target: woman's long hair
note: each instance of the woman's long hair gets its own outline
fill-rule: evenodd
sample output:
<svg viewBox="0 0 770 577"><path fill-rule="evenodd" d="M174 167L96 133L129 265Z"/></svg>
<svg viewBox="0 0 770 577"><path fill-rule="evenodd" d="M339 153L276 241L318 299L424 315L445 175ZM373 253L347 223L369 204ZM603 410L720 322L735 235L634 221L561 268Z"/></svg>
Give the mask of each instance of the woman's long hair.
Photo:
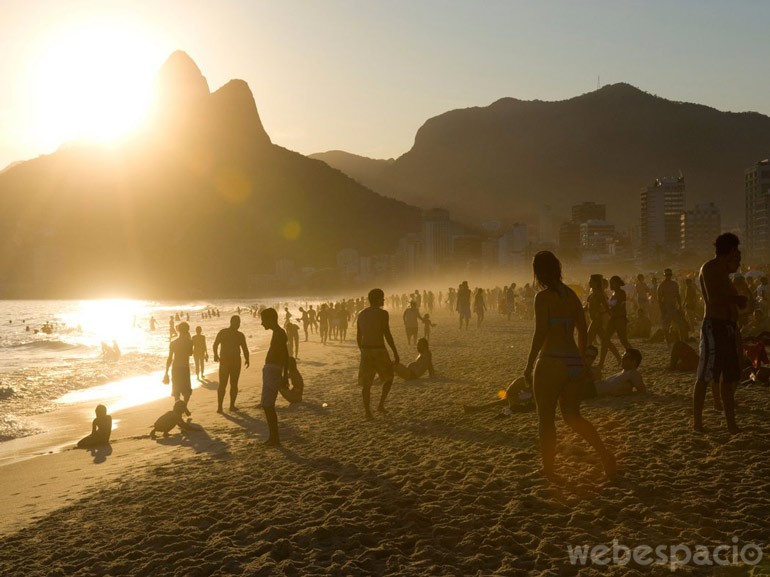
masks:
<svg viewBox="0 0 770 577"><path fill-rule="evenodd" d="M535 278L535 283L539 288L557 290L563 285L561 264L557 257L550 251L541 251L536 253L533 259L533 270Z"/></svg>

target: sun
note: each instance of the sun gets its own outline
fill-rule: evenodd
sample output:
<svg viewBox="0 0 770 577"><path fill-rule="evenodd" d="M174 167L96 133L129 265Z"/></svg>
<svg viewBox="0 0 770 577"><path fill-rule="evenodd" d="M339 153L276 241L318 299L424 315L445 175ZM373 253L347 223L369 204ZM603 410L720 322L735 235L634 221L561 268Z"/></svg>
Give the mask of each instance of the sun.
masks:
<svg viewBox="0 0 770 577"><path fill-rule="evenodd" d="M37 139L45 150L49 151L71 140L110 142L140 127L150 109L154 74L162 62L164 51L155 37L138 23L117 17L102 17L70 23L59 28L50 35L40 53L34 68L32 91L35 109Z"/></svg>

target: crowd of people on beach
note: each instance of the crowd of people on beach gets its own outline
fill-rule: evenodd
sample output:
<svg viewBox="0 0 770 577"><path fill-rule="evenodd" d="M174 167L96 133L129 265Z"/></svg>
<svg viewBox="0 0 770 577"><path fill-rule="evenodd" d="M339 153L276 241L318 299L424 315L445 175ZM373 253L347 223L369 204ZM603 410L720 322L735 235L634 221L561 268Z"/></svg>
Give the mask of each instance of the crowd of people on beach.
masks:
<svg viewBox="0 0 770 577"><path fill-rule="evenodd" d="M280 445L275 403L279 393L292 402L302 399L303 383L297 367L301 327L305 343L315 334L321 344L346 343L349 324L354 321L360 358L358 377L366 419L372 419L371 389L378 375L382 389L376 412L387 413L386 402L396 376L409 381L435 372L430 342L434 307L445 307L459 318L459 330L467 331L473 313L476 317L476 327L481 330L486 312L493 310L509 319L534 318L534 333L523 376L514 379L503 399L465 408L469 412L491 406L506 405L505 414L525 410L537 410L544 475L554 479L556 446L555 411L559 404L564 422L596 449L608 477L615 475L618 464L591 423L580 415L580 403L590 398L648 392L640 370L642 355L629 339L670 345L669 370L696 372L693 394L693 430L703 432L703 407L708 386L712 387L715 408L723 412L730 433L740 433L736 422L734 397L737 384L747 379L770 380L770 367L764 346L770 339L768 278L764 274L747 276L737 274L740 264L739 238L727 232L715 240L715 256L696 271L681 271L677 278L671 268L664 269L662 280L639 273L629 284L619 275L590 274L586 284L563 281L561 263L551 251L538 252L533 259L534 284L471 289L467 281L436 294L430 289L386 296L380 288L370 290L368 296L300 306L296 317L287 303L279 322L278 306L255 305L238 309L212 343L213 361L220 364L216 411L222 414L229 384L229 411L237 411L238 383L242 366L249 367L249 349L240 327L242 313L259 318L272 337L263 368L261 402L269 430L268 445ZM179 315L169 317L170 341L164 381L171 384L174 407L157 421L152 431L167 434L175 425L187 433L195 429L188 418L191 393L190 356L194 362L196 377L204 381L208 351L200 325L191 336L188 312L184 321ZM407 365L402 364L392 336L389 311L400 313L408 344L417 346L417 359ZM100 404L91 435L80 443L88 445L109 440L106 411ZM620 371L606 378L602 377L608 353L617 361ZM201 313L216 319L221 312L212 308ZM700 327L699 351L691 346Z"/></svg>

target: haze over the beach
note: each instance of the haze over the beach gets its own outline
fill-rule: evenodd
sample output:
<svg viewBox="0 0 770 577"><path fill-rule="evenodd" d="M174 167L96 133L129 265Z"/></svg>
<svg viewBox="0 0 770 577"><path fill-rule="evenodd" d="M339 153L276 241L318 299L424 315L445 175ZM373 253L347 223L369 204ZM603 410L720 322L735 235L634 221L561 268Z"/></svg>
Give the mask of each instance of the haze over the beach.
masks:
<svg viewBox="0 0 770 577"><path fill-rule="evenodd" d="M506 95L521 99L561 100L596 89L597 84L626 82L667 99L705 104L720 110L770 112L770 78L762 72L770 44L767 32L770 4L751 2L522 2L390 1L386 2L310 1L189 3L181 0L118 2L4 0L0 31L5 58L0 61L0 167L54 150L65 142L79 137L108 141L139 126L150 100L153 75L171 52L181 48L193 56L213 88L242 77L252 89L265 127L275 143L304 154L336 149L376 158L398 157L411 147L416 129L428 118L451 109L486 105Z"/></svg>

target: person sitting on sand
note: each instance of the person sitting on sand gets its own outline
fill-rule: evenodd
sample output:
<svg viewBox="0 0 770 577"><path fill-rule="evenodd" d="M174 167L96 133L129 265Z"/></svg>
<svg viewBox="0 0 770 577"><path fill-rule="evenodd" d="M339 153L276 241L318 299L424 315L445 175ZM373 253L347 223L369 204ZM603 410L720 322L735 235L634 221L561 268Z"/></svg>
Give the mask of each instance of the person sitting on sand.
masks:
<svg viewBox="0 0 770 577"><path fill-rule="evenodd" d="M89 448L96 447L108 444L110 439L112 427L112 417L108 415L106 407L102 404L98 404L95 409L96 416L92 422L92 432L77 443L77 448Z"/></svg>
<svg viewBox="0 0 770 577"><path fill-rule="evenodd" d="M428 341L424 338L420 338L417 343L418 358L407 366L400 363L394 364L394 370L397 375L405 380L414 380L421 377L427 371L432 378L435 374L432 362L432 354L430 350Z"/></svg>
<svg viewBox="0 0 770 577"><path fill-rule="evenodd" d="M199 426L186 422L182 419L182 415L186 412L187 407L184 401L179 400L175 402L172 410L165 413L155 421L150 434L151 439L156 439L156 432L162 432L164 437L168 437L170 432L174 427L178 426L183 433L200 430Z"/></svg>
<svg viewBox="0 0 770 577"><path fill-rule="evenodd" d="M683 372L689 372L694 373L698 367L700 359L699 354L690 345L680 340L673 343L670 356L670 361L668 369L672 371ZM720 395L717 390L716 399Z"/></svg>
<svg viewBox="0 0 770 577"><path fill-rule="evenodd" d="M638 368L642 360L641 352L638 349L630 348L625 351L621 358L621 363L622 371L613 375L602 381L595 382L594 385L596 396L620 396L629 395L635 393L646 393L647 391Z"/></svg>

